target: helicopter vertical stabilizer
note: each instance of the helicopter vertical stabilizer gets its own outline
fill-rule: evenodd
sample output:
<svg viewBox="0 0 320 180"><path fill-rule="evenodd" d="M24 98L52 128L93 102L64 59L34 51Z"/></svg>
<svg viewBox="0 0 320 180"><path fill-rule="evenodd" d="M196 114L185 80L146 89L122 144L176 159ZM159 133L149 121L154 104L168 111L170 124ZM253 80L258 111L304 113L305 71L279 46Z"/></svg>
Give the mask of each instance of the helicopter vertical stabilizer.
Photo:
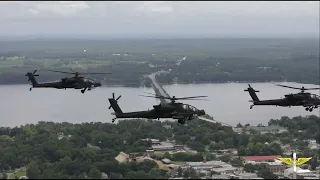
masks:
<svg viewBox="0 0 320 180"><path fill-rule="evenodd" d="M257 91L252 88L250 84L249 85L248 83L249 87L243 91L248 91L251 97L254 102L260 101L256 93L256 92L260 92L261 91Z"/></svg>
<svg viewBox="0 0 320 180"><path fill-rule="evenodd" d="M112 96L113 94L113 97L108 99L110 103L110 105L109 110L111 107L114 111L116 116L119 114L122 114L123 113L121 109L118 104L118 100L121 98L121 94L116 100L113 92Z"/></svg>
<svg viewBox="0 0 320 180"><path fill-rule="evenodd" d="M37 70L36 69L33 73L29 72L24 76L28 76L28 81L32 81L31 82L33 86L35 85L38 85L38 81L37 83L35 76L40 76L35 74Z"/></svg>

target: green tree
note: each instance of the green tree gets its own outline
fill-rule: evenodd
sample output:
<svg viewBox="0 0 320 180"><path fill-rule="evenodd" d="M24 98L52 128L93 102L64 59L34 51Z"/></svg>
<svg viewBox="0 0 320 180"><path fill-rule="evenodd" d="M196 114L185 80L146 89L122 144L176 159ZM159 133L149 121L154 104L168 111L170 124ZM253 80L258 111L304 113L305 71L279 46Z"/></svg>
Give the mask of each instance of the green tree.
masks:
<svg viewBox="0 0 320 180"><path fill-rule="evenodd" d="M262 170L258 170L258 176L265 179L278 179L278 176L269 171L268 171L264 169Z"/></svg>
<svg viewBox="0 0 320 180"><path fill-rule="evenodd" d="M244 165L244 170L247 172L251 173L255 172L255 168L253 164L249 163L248 163Z"/></svg>
<svg viewBox="0 0 320 180"><path fill-rule="evenodd" d="M98 169L94 168L91 168L88 174L88 177L95 179L100 179L102 174L101 173Z"/></svg>
<svg viewBox="0 0 320 180"><path fill-rule="evenodd" d="M28 165L26 170L26 174L29 179L37 179L41 178L41 173L39 167L34 163L32 163Z"/></svg>

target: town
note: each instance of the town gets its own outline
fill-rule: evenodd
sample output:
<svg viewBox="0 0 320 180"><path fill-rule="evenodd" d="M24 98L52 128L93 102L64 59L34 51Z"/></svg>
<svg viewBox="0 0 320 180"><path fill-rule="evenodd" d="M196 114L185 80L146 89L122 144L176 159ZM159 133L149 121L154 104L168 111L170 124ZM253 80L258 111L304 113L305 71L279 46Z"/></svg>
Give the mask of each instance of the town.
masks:
<svg viewBox="0 0 320 180"><path fill-rule="evenodd" d="M293 173L293 168L277 159L283 156L279 154L263 156L238 156L237 150L233 148L221 149L211 153L216 156L215 160L208 160L204 154L202 161L172 161L169 156L178 156L178 154L197 154L198 152L189 148L184 145L178 144L174 141L161 141L158 139L152 139L148 138L143 141L150 141L152 145L142 156L138 156L135 154L126 154L125 152L121 152L114 158L120 163L135 161L139 162L147 160L156 162L159 168L170 172L170 179L180 179L199 177L202 179L292 179ZM286 133L288 132L285 128L278 126L273 125L269 126L261 126L255 127L247 126L242 130L247 130L248 135L251 129L257 133L273 135L276 136L282 133ZM320 175L320 169L319 164L313 171L310 165L306 164L297 168L297 179L319 179ZM313 138L305 141L309 150L318 151L320 150L320 145ZM293 151L288 144L283 144L279 141L275 141L281 146L284 155L291 156ZM254 168L258 166L266 170L264 174L259 173ZM195 173L195 177L190 177L189 173L192 169ZM170 126L166 125L165 128L171 128ZM237 127L238 131L243 128ZM269 144L269 142L265 142L265 144Z"/></svg>

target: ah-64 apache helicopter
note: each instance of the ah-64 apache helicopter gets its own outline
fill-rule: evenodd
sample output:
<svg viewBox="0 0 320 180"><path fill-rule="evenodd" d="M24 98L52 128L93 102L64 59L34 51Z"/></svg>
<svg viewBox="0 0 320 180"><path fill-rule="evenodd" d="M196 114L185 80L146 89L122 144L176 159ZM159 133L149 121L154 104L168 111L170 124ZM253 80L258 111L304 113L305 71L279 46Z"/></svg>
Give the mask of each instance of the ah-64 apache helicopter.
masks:
<svg viewBox="0 0 320 180"><path fill-rule="evenodd" d="M293 94L286 94L284 98L279 99L263 100L259 100L255 92L260 92L253 89L249 83L249 88L243 91L248 91L252 99L253 104L249 108L252 109L254 105L270 105L286 107L297 106L301 106L305 107L305 110L308 111L312 112L313 108L318 108L320 105L320 99L319 95L307 93L304 92L307 90L315 90L320 89L320 88L299 88L288 86L277 84L275 85L279 86L293 89L297 89L301 90L301 92Z"/></svg>
<svg viewBox="0 0 320 180"><path fill-rule="evenodd" d="M205 115L205 111L204 110L200 110L188 104L178 103L174 102L177 100L206 100L204 99L194 99L192 98L208 97L206 96L200 96L188 97L176 98L175 96L171 97L157 96L144 96L146 97L150 97L162 99L168 99L172 101L169 103L161 103L158 105L154 105L152 110L141 111L133 112L128 112L124 113L119 106L117 101L121 98L121 94L116 100L113 92L113 97L108 99L110 103L110 105L109 109L112 107L115 113L111 113L117 117L113 118L112 121L113 122L118 118L143 118L154 119L167 118L178 119L178 123L183 124L184 124L186 120L190 120L195 116L200 116Z"/></svg>
<svg viewBox="0 0 320 180"><path fill-rule="evenodd" d="M109 73L88 73L68 72L58 71L48 70L44 70L47 71L56 72L70 74L74 74L75 76L74 77L70 77L62 78L61 80L53 82L40 83L39 84L35 78L35 76L40 76L36 74L34 74L38 71L36 69L33 73L29 72L24 76L28 76L28 81L31 81L32 85L30 89L31 92L32 88L46 88L67 89L82 89L81 92L84 93L87 89L88 91L94 88L102 86L100 82L96 82L92 79L79 76L81 74L111 74Z"/></svg>

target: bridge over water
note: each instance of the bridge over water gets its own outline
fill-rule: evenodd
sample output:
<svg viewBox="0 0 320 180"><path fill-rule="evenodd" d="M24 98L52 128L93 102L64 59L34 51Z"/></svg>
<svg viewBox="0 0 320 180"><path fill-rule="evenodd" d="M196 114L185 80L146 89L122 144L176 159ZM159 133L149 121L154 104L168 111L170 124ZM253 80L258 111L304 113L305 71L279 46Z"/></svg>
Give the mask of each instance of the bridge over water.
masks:
<svg viewBox="0 0 320 180"><path fill-rule="evenodd" d="M147 77L151 79L152 83L152 86L157 96L159 96L170 97L170 96L156 80L156 76L159 75L167 73L171 73L170 72L162 70L151 74L147 76ZM224 126L228 126L234 128L231 125L218 121L211 119L210 119L203 117L200 116L199 119L209 122L214 123L219 123L223 125ZM160 102L163 103L170 103L170 100L166 99L160 99Z"/></svg>

